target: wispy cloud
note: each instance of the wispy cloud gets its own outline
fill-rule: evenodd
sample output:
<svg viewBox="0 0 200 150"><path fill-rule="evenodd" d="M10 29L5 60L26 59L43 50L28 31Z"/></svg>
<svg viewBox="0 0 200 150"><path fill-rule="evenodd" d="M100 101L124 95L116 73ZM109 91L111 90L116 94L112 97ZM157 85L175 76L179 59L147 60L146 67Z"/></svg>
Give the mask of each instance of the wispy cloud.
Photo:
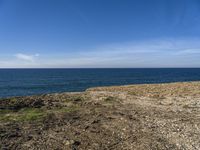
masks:
<svg viewBox="0 0 200 150"><path fill-rule="evenodd" d="M16 58L20 60L31 62L34 62L36 57L40 56L38 55L40 54L29 55L21 53L19 53L15 55Z"/></svg>
<svg viewBox="0 0 200 150"><path fill-rule="evenodd" d="M196 54L200 54L200 48L196 48L198 49L183 49L174 54L179 55L184 55L188 54L186 55Z"/></svg>
<svg viewBox="0 0 200 150"><path fill-rule="evenodd" d="M160 39L158 40L154 40L131 42L110 44L102 46L97 46L90 49L78 51L68 52L60 52L59 50L55 52L50 54L44 53L38 58L39 54L30 55L22 53L15 54L15 59L9 58L1 58L0 67L43 67L47 67L49 68L53 67L68 68L100 67L200 67L200 60L199 62L200 55L200 46L199 39Z"/></svg>
<svg viewBox="0 0 200 150"><path fill-rule="evenodd" d="M57 53L58 56L44 59L39 63L49 67L181 67L200 66L200 61L196 58L200 53L199 48L200 50L200 45L198 40L190 40L186 39L182 40L172 39L166 40L154 40L133 42L119 43L100 46L78 52L73 52L60 55ZM193 59L193 61L187 61L189 60Z"/></svg>

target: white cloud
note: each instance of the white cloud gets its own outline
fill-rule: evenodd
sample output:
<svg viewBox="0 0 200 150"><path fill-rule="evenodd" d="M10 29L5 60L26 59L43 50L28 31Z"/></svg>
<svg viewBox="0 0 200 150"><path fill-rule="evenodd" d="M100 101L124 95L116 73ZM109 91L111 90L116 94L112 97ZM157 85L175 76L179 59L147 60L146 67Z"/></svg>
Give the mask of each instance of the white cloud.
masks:
<svg viewBox="0 0 200 150"><path fill-rule="evenodd" d="M29 55L23 53L19 53L15 55L16 59L12 59L12 57L4 57L0 56L0 67L22 67L29 68L27 67L46 68L57 68L68 68L100 67L163 67L200 67L200 63L199 59L200 55L200 46L199 39L160 39L156 40L152 40L132 42L120 43L106 45L102 46L98 46L90 49L78 51L68 52L54 51L50 53L40 56L39 54Z"/></svg>
<svg viewBox="0 0 200 150"><path fill-rule="evenodd" d="M97 61L106 60L118 61L120 60L134 62L138 61L141 62L141 58L143 60L149 60L153 59L157 57L164 57L176 55L176 57L183 55L190 54L200 54L200 45L199 40L171 40L167 39L169 40L157 40L143 41L115 44L102 46L89 50L83 50L83 51L71 56L68 60L81 58L82 61L82 58L90 60L91 58L95 58L93 60Z"/></svg>
<svg viewBox="0 0 200 150"><path fill-rule="evenodd" d="M20 53L16 54L15 56L17 59L29 62L34 62L36 57L39 57L39 54L31 55L24 54Z"/></svg>
<svg viewBox="0 0 200 150"><path fill-rule="evenodd" d="M200 54L200 48L196 49L184 49L180 51L179 51L176 53L174 54L179 55L187 55L196 54Z"/></svg>
<svg viewBox="0 0 200 150"><path fill-rule="evenodd" d="M71 67L69 66L82 67L187 67L194 66L192 67L200 66L199 56L200 54L200 46L199 39L159 39L155 40L121 43L102 46L90 50L86 50L75 54L76 55L71 54L64 59L59 61L59 63L55 63L55 65L58 64L61 66Z"/></svg>

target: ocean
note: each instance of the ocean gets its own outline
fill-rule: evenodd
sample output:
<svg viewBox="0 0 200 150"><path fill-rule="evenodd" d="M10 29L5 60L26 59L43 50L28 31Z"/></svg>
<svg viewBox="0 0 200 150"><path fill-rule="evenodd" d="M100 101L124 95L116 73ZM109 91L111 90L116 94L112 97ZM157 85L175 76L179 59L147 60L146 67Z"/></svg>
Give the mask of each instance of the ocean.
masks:
<svg viewBox="0 0 200 150"><path fill-rule="evenodd" d="M63 92L74 92L83 91L91 87L103 86L124 85L132 84L155 83L181 82L184 81L200 81L200 68L178 68L168 68L162 69L158 68L156 69L0 69L0 98L16 96L34 95L41 94Z"/></svg>

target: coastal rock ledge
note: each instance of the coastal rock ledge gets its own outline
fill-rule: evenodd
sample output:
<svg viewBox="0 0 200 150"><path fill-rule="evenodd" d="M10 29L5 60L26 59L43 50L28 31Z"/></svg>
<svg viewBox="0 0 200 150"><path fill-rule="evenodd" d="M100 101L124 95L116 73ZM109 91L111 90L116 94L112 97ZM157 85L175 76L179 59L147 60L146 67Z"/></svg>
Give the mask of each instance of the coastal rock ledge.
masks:
<svg viewBox="0 0 200 150"><path fill-rule="evenodd" d="M101 87L89 89L83 92L52 94L48 94L36 96L18 97L0 99L0 149L5 150L67 150L140 150L154 149L171 150L175 149L179 150L195 150L200 149L200 82L184 82L182 83L154 84L131 85L123 86Z"/></svg>

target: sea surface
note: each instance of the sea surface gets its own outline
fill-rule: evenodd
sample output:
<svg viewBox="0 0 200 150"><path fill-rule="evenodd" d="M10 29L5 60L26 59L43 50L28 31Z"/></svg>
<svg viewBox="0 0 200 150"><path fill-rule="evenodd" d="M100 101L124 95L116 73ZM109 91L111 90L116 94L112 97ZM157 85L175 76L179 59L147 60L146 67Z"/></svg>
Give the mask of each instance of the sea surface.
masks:
<svg viewBox="0 0 200 150"><path fill-rule="evenodd" d="M195 68L191 69L181 68L183 69L168 69L163 69L0 69L0 98L16 96L33 95L49 93L66 92L72 92L83 91L91 87L103 86L122 85L134 84L153 83L161 83L189 81L200 81L200 69Z"/></svg>

